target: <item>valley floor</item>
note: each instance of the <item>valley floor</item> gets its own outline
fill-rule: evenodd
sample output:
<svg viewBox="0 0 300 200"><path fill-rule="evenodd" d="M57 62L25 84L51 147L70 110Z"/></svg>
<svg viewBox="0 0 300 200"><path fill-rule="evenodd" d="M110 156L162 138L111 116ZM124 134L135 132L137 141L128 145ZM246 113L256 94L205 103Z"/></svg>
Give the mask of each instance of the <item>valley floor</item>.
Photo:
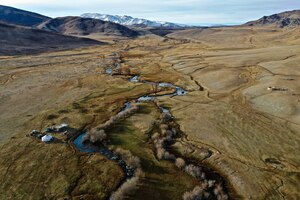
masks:
<svg viewBox="0 0 300 200"><path fill-rule="evenodd" d="M230 199L300 199L299 187L300 179L300 132L300 68L298 64L300 60L300 41L298 37L299 29L270 31L262 28L221 28L202 31L197 30L176 32L164 38L150 35L131 40L123 40L118 43L72 50L39 54L30 56L0 57L0 144L0 178L0 199L56 199L60 198L85 199L107 199L111 193L118 188L123 179L124 175L119 165L100 154L87 154L79 152L72 145L72 138L63 138L56 143L45 144L27 135L34 129L41 131L54 124L67 123L71 126L74 135L103 123L122 109L125 102L154 92L150 84L128 82L128 79L136 75L142 80L156 82L168 82L183 88L189 93L184 96L162 96L157 98L158 103L169 109L184 136L177 139L170 147L171 151L202 166L217 172L224 180ZM128 199L138 199L147 193L150 198L169 199L182 199L183 192L192 190L199 182L173 166L170 162L158 160L147 135L152 128L159 115L151 103L141 106L147 111L135 113L107 133L112 146L122 147L141 159L141 163L145 176L136 189L127 196ZM113 69L112 75L106 73L107 69Z"/></svg>

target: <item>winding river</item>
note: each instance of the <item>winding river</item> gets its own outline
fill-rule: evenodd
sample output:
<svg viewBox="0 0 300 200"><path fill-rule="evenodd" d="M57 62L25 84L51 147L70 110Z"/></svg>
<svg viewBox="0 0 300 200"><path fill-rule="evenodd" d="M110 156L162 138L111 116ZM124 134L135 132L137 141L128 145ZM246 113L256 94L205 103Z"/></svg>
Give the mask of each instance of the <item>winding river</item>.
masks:
<svg viewBox="0 0 300 200"><path fill-rule="evenodd" d="M117 155L113 152L109 150L106 146L99 146L88 142L84 142L84 136L88 133L85 131L80 134L74 139L73 143L77 149L78 151L86 153L99 153L105 156L105 157L118 163L122 169L125 174L125 180L131 178L134 174L134 170L129 166ZM131 82L150 84L152 85L155 84L159 86L159 87L172 88L176 88L175 92L169 93L170 94L159 95L161 96L171 96L186 95L187 93L185 90L180 87L174 85L170 83L158 83L146 81L141 81L138 76L134 76L128 80ZM131 108L131 104L134 102L137 103L151 101L155 100L155 99L158 95L144 95L146 96L141 96L134 100L125 103L123 109L119 112L121 112L127 109ZM167 108L160 107L161 111L161 112L166 113L173 117L170 112ZM110 69L106 69L107 74L112 74L112 69L108 68Z"/></svg>
<svg viewBox="0 0 300 200"><path fill-rule="evenodd" d="M78 151L86 153L99 153L103 155L109 159L117 162L122 169L125 175L124 182L129 179L133 177L135 172L128 164L112 151L105 146L96 146L91 143L87 142L83 142L83 139L86 133L87 132L83 132L77 136L77 137L73 142ZM125 102L124 106L120 112L122 112L127 109L131 108L132 104L138 104L142 102L146 102L153 101L158 97L165 96L182 96L187 94L187 91L180 87L172 84L171 83L161 82L158 83L149 81L141 80L139 76L134 76L127 80L133 83L141 83L158 86L158 87L165 88L173 89L172 92L165 94L158 94L144 95L137 98L133 100ZM168 109L160 106L159 108L162 113L166 113L172 118L174 118ZM111 68L106 69L106 73L113 76L113 69ZM116 64L113 67L118 68L121 66ZM211 173L209 168L208 170L207 168L208 174Z"/></svg>

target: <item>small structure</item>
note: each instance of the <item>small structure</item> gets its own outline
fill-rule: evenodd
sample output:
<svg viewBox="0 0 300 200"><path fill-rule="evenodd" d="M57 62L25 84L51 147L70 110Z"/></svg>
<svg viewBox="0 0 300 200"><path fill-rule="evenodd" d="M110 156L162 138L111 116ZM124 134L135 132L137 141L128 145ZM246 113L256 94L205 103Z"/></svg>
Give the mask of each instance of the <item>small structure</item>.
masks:
<svg viewBox="0 0 300 200"><path fill-rule="evenodd" d="M69 126L67 125L69 124L63 123L55 127L55 131L59 132L63 132L66 131Z"/></svg>
<svg viewBox="0 0 300 200"><path fill-rule="evenodd" d="M42 137L42 134L36 130L33 130L30 134L30 135L39 139L43 138Z"/></svg>
<svg viewBox="0 0 300 200"><path fill-rule="evenodd" d="M67 130L69 126L68 124L64 123L61 124L56 126L48 127L46 129L46 133L59 132L63 132L67 131Z"/></svg>
<svg viewBox="0 0 300 200"><path fill-rule="evenodd" d="M107 74L112 75L113 71L111 68L109 68L105 70Z"/></svg>
<svg viewBox="0 0 300 200"><path fill-rule="evenodd" d="M33 131L32 129L31 135L33 136L38 134L39 132L38 131L34 129Z"/></svg>
<svg viewBox="0 0 300 200"><path fill-rule="evenodd" d="M46 142L49 142L53 140L53 137L50 135L45 135L41 138L42 142L48 143Z"/></svg>
<svg viewBox="0 0 300 200"><path fill-rule="evenodd" d="M54 132L54 131L53 127L47 127L46 129L46 133Z"/></svg>
<svg viewBox="0 0 300 200"><path fill-rule="evenodd" d="M131 82L139 82L139 77L138 76L134 76L128 80Z"/></svg>
<svg viewBox="0 0 300 200"><path fill-rule="evenodd" d="M179 87L176 87L176 94L180 96L182 95L186 95L188 93L186 91Z"/></svg>

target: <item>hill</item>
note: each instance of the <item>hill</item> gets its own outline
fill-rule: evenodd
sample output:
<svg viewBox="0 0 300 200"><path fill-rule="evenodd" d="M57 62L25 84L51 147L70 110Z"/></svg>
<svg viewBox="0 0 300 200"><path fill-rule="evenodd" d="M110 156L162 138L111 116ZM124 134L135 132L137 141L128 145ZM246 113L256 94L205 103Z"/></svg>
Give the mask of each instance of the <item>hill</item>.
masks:
<svg viewBox="0 0 300 200"><path fill-rule="evenodd" d="M54 33L47 31L29 28L18 26L11 25L3 23L0 23L0 44L1 42L0 51L0 55L30 54L53 50L67 49L93 45L104 44L94 40L69 36L62 35Z"/></svg>
<svg viewBox="0 0 300 200"><path fill-rule="evenodd" d="M115 35L127 37L135 37L139 35L137 31L132 30L124 26L114 23L110 22L106 22L101 20L89 18L73 17L58 17L60 18L56 18L48 20L39 25L38 28L41 29L63 34L72 35L83 35L98 34Z"/></svg>
<svg viewBox="0 0 300 200"><path fill-rule="evenodd" d="M183 25L168 22L158 21L153 21L145 19L139 18L134 18L130 16L124 15L125 16L113 15L104 14L92 13L84 13L86 14L82 14L81 17L88 18L92 18L99 19L104 21L108 21L116 23L123 25L130 26L134 26L145 27L143 26L150 27L159 27L176 28L180 28L185 27L187 26Z"/></svg>
<svg viewBox="0 0 300 200"><path fill-rule="evenodd" d="M11 7L0 5L0 21L12 24L24 26L35 26L49 19L51 18L49 17L45 16L35 13L23 10L18 9Z"/></svg>
<svg viewBox="0 0 300 200"><path fill-rule="evenodd" d="M245 24L243 25L250 26L266 26L271 25L283 28L284 27L292 27L299 26L300 24L300 10L294 10L292 11L288 11L277 14L274 14L269 16L265 16L257 20L248 22Z"/></svg>

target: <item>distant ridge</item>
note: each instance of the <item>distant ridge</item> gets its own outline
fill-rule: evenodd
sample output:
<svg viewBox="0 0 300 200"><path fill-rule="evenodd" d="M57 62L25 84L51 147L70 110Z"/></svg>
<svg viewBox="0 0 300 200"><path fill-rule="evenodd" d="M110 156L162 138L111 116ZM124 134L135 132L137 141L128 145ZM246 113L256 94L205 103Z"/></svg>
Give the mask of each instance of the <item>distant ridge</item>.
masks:
<svg viewBox="0 0 300 200"><path fill-rule="evenodd" d="M250 26L266 26L271 25L283 28L284 27L292 27L299 26L300 24L300 10L294 10L292 11L288 11L277 14L274 14L269 16L265 16L257 20L248 22L243 25Z"/></svg>
<svg viewBox="0 0 300 200"><path fill-rule="evenodd" d="M115 35L127 37L134 37L139 35L138 32L137 32L119 24L104 21L96 19L89 18L75 17L57 17L59 18L50 19L44 22L37 26L40 29L51 31L57 33L59 33L69 35L87 35L91 34L100 33L110 35Z"/></svg>
<svg viewBox="0 0 300 200"><path fill-rule="evenodd" d="M130 26L138 26L157 27L162 27L175 28L179 28L186 27L186 25L183 25L174 23L159 21L153 21L145 19L139 18L134 18L130 16L124 15L125 16L113 15L104 14L94 13L84 13L86 14L82 14L81 17L88 18L100 19L100 20L113 22L116 23L123 25Z"/></svg>
<svg viewBox="0 0 300 200"><path fill-rule="evenodd" d="M6 55L29 54L38 53L53 50L69 49L83 47L93 45L100 45L105 43L85 38L81 38L53 33L51 32L37 29L29 28L22 26L17 26L0 22L0 55Z"/></svg>
<svg viewBox="0 0 300 200"><path fill-rule="evenodd" d="M0 21L5 22L11 24L25 26L35 26L51 18L49 17L35 13L11 7L0 5Z"/></svg>

